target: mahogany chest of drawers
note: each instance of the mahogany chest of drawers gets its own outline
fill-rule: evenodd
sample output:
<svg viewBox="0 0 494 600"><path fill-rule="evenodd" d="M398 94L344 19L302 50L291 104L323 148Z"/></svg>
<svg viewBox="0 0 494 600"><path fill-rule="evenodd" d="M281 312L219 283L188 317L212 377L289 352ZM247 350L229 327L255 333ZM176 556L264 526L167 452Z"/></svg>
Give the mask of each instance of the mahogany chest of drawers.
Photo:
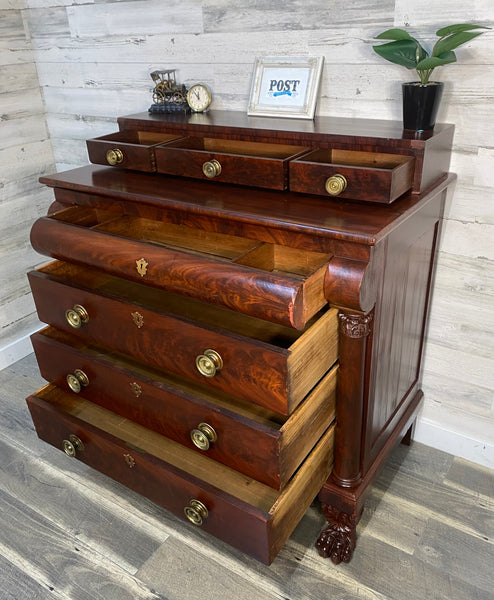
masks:
<svg viewBox="0 0 494 600"><path fill-rule="evenodd" d="M242 113L214 112L194 115L135 115L119 119L119 132L87 142L92 165L40 180L54 189L55 201L47 214L32 226L32 246L55 261L28 274L40 320L48 326L31 337L41 372L49 383L27 400L39 437L122 483L259 560L270 564L318 493L329 525L316 543L320 553L336 562L350 560L367 489L392 447L411 427L421 400L420 369L442 212L454 177L447 174L453 127L443 126L421 136L402 132L394 122L317 118L313 123L246 117Z"/></svg>

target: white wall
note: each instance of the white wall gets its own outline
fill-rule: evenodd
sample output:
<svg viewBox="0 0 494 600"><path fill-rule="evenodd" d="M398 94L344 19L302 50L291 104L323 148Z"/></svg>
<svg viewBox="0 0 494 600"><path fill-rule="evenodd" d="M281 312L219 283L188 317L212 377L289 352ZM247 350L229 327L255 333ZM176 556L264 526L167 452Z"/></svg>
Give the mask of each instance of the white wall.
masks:
<svg viewBox="0 0 494 600"><path fill-rule="evenodd" d="M0 5L0 283L0 369L32 351L28 335L39 327L25 272L46 260L33 251L29 242L29 233L33 220L45 213L52 199L49 190L39 190L38 177L54 169L54 162L49 139L32 47L24 21L24 0L4 0Z"/></svg>
<svg viewBox="0 0 494 600"><path fill-rule="evenodd" d="M57 164L62 169L87 163L84 139L114 131L116 116L146 110L151 102L149 73L156 68L178 68L180 82L205 81L214 93L213 108L246 111L254 57L270 55L324 55L325 65L317 114L401 119L400 82L412 79L414 74L380 59L371 49L373 35L393 26L407 26L428 44L438 27L462 21L494 25L494 6L490 0L450 0L446 5L438 0L303 0L263 0L152 0L83 2L79 0L28 0L24 16L31 33L50 135ZM459 62L436 73L447 84L439 120L457 124L452 167L459 177L456 193L447 210L425 364L425 406L417 433L419 440L494 467L494 262L493 225L494 85L493 52L494 32L489 32L458 50Z"/></svg>

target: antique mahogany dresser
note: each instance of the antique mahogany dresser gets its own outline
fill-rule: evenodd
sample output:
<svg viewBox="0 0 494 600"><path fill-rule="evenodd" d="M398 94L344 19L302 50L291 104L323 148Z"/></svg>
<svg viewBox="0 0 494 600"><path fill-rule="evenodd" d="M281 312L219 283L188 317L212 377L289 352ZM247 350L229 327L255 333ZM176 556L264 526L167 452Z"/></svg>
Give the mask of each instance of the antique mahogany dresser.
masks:
<svg viewBox="0 0 494 600"><path fill-rule="evenodd" d="M443 125L423 135L403 132L398 122L317 117L313 122L253 117L236 112L213 111L206 114L134 115L118 119L119 132L86 142L92 165L40 179L54 189L55 203L32 227L33 248L55 260L28 274L39 317L48 326L32 336L39 367L48 384L27 399L39 437L93 467L262 562L271 562L317 495L329 524L316 542L320 554L337 562L350 560L367 491L395 442L408 439L421 401L420 370L442 213L455 176L447 174L454 127Z"/></svg>

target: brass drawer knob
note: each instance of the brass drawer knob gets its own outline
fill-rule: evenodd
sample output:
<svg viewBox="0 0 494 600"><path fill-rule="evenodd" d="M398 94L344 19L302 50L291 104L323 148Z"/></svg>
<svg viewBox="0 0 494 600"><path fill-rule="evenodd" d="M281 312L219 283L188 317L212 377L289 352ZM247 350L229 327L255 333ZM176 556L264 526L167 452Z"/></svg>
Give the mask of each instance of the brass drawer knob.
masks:
<svg viewBox="0 0 494 600"><path fill-rule="evenodd" d="M331 195L336 196L340 194L345 190L347 186L347 180L343 175L337 174L330 177L326 180L325 187L326 191Z"/></svg>
<svg viewBox="0 0 494 600"><path fill-rule="evenodd" d="M204 504L198 500L192 499L189 504L189 505L184 508L184 512L188 520L192 523L197 526L201 526L203 523L203 519L207 518L208 514L208 510Z"/></svg>
<svg viewBox="0 0 494 600"><path fill-rule="evenodd" d="M73 307L73 309L66 310L65 315L66 320L71 327L78 329L89 321L89 316L85 308L78 304Z"/></svg>
<svg viewBox="0 0 494 600"><path fill-rule="evenodd" d="M120 149L116 148L117 149L111 149L106 152L106 159L109 165L113 166L119 164L123 163L124 157L123 153Z"/></svg>
<svg viewBox="0 0 494 600"><path fill-rule="evenodd" d="M82 387L86 387L89 383L89 380L86 374L80 369L76 369L73 374L67 374L66 379L67 383L73 392L78 393L81 391Z"/></svg>
<svg viewBox="0 0 494 600"><path fill-rule="evenodd" d="M215 159L210 160L212 161L208 161L203 164L202 168L204 175L208 178L213 178L221 174L222 168L220 162Z"/></svg>
<svg viewBox="0 0 494 600"><path fill-rule="evenodd" d="M78 436L71 434L68 439L63 440L62 446L64 451L67 455L71 457L76 457L77 452L81 452L85 449L83 443Z"/></svg>
<svg viewBox="0 0 494 600"><path fill-rule="evenodd" d="M198 370L203 376L208 377L213 377L220 371L223 366L223 361L220 355L216 351L211 349L207 349L201 354L196 357L196 366Z"/></svg>
<svg viewBox="0 0 494 600"><path fill-rule="evenodd" d="M217 439L217 435L213 427L206 423L200 423L197 428L192 430L190 434L193 443L199 450L206 451L210 448L210 444L215 442Z"/></svg>

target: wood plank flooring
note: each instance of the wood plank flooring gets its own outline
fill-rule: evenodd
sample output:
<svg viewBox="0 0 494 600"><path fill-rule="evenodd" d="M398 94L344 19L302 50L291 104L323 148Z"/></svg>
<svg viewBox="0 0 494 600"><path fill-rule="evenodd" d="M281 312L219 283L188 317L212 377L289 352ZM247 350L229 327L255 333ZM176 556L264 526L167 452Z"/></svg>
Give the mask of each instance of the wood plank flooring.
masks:
<svg viewBox="0 0 494 600"><path fill-rule="evenodd" d="M370 494L358 531L357 549L350 564L336 566L318 556L313 544L326 521L315 501L271 567L260 564L216 540L122 486L38 440L23 399L44 383L39 375L33 354L0 372L0 600L258 600L492 600L494 596L494 472L419 444L397 448Z"/></svg>

